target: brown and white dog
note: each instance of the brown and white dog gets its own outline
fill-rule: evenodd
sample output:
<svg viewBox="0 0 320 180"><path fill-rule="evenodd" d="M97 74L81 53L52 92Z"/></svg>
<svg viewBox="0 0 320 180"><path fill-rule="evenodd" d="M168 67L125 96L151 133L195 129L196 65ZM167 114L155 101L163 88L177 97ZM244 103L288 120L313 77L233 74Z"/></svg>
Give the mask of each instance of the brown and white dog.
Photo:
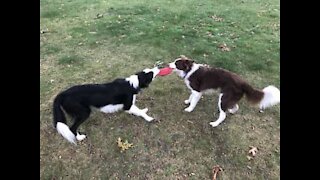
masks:
<svg viewBox="0 0 320 180"><path fill-rule="evenodd" d="M235 113L239 109L238 102L242 97L245 93L248 101L254 104L259 104L260 112L261 112L266 108L280 103L280 90L272 85L266 87L262 90L255 89L244 80L240 76L236 74L221 68L211 67L207 65L199 64L196 63L192 60L184 56L179 57L181 58L174 59L176 60L168 65L175 70L172 70L177 72L179 76L183 78L186 85L191 91L191 94L188 99L183 102L186 104L191 104L184 110L188 112L192 112L203 94L209 90L220 89L220 92L218 101L219 113L220 111L219 118L215 121L210 123L211 126L214 127L218 126L226 117L226 112Z"/></svg>

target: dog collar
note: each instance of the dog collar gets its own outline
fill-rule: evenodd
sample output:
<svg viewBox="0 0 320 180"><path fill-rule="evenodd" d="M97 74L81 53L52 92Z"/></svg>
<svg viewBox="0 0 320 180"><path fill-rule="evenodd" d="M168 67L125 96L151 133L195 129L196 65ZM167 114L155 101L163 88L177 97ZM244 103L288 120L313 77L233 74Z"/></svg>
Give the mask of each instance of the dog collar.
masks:
<svg viewBox="0 0 320 180"><path fill-rule="evenodd" d="M183 79L185 79L185 78L188 74L190 71L190 70L187 72L185 72L185 76L184 74Z"/></svg>
<svg viewBox="0 0 320 180"><path fill-rule="evenodd" d="M184 80L187 75L187 72L183 77Z"/></svg>

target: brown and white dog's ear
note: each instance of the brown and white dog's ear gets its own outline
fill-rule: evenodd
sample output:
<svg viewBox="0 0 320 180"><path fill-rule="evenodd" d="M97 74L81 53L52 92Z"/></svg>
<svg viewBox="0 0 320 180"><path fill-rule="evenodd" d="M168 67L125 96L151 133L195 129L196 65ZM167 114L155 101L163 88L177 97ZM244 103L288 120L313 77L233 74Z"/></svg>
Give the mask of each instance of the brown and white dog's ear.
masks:
<svg viewBox="0 0 320 180"><path fill-rule="evenodd" d="M191 61L191 63L195 62L193 60L189 58L184 55L180 55L181 60L186 60Z"/></svg>
<svg viewBox="0 0 320 180"><path fill-rule="evenodd" d="M184 60L185 68L186 66L186 71L192 70L191 69L193 65L194 61L190 59L186 60Z"/></svg>

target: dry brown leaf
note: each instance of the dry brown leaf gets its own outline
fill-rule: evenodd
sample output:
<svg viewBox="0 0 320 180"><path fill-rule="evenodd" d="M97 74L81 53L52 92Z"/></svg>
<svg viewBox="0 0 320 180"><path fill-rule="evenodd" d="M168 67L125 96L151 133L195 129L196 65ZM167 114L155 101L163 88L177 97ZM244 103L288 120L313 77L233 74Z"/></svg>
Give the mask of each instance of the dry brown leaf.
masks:
<svg viewBox="0 0 320 180"><path fill-rule="evenodd" d="M128 143L127 139L124 143L120 137L117 139L117 142L118 146L121 150L120 151L121 153L133 146L133 144L132 143Z"/></svg>
<svg viewBox="0 0 320 180"><path fill-rule="evenodd" d="M257 147L251 146L250 147L249 154L252 154L252 156L256 156L257 151L258 151Z"/></svg>
<svg viewBox="0 0 320 180"><path fill-rule="evenodd" d="M41 35L42 34L50 32L49 31L47 27L46 29L44 29L40 30Z"/></svg>
<svg viewBox="0 0 320 180"><path fill-rule="evenodd" d="M215 165L217 166L214 166L212 171L213 175L213 176L212 180L216 180L217 175L220 171L224 171L223 170L219 165Z"/></svg>
<svg viewBox="0 0 320 180"><path fill-rule="evenodd" d="M210 17L212 18L212 19L217 22L222 22L223 20L224 19L215 15L214 15Z"/></svg>
<svg viewBox="0 0 320 180"><path fill-rule="evenodd" d="M226 46L228 45L224 44L226 43L219 45L219 48L223 51L230 51L230 48Z"/></svg>
<svg viewBox="0 0 320 180"><path fill-rule="evenodd" d="M96 19L102 18L103 16L103 14L100 14L98 13L95 18Z"/></svg>
<svg viewBox="0 0 320 180"><path fill-rule="evenodd" d="M206 32L206 34L210 37L214 37L212 33L210 32Z"/></svg>

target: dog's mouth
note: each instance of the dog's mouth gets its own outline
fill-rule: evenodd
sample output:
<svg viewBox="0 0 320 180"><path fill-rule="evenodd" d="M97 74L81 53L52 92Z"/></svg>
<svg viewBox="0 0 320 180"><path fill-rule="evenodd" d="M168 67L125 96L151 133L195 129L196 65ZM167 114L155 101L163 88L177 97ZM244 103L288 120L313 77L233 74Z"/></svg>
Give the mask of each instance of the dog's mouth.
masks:
<svg viewBox="0 0 320 180"><path fill-rule="evenodd" d="M154 67L152 70L153 74L153 79L160 73L160 69L158 67Z"/></svg>
<svg viewBox="0 0 320 180"><path fill-rule="evenodd" d="M176 72L179 77L184 78L186 76L186 72L184 70L178 69L175 63L177 61L170 63L169 64L169 68L173 69L173 72Z"/></svg>
<svg viewBox="0 0 320 180"><path fill-rule="evenodd" d="M175 62L170 63L168 64L169 68L172 68L173 70L177 70L177 68L175 64Z"/></svg>

